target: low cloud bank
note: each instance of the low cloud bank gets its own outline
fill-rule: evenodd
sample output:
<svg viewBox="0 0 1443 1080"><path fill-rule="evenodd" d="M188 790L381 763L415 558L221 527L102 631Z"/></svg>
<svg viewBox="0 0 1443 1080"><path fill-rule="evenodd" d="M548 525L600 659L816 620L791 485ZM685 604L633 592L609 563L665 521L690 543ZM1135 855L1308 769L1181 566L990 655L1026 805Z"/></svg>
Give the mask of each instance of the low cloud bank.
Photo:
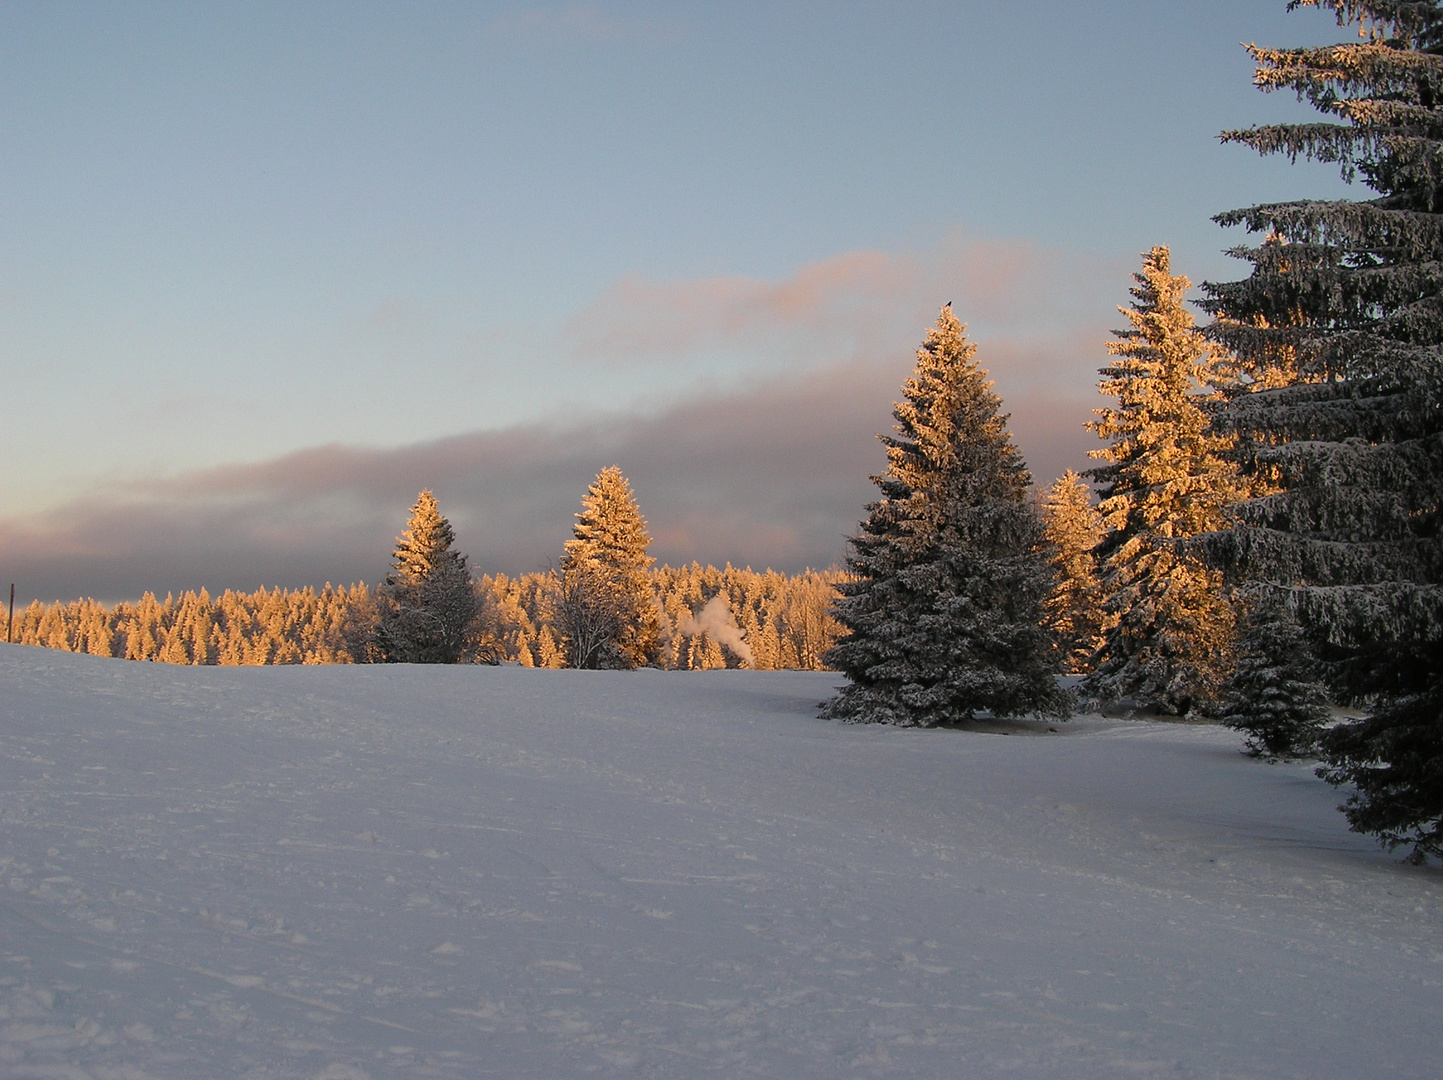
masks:
<svg viewBox="0 0 1443 1080"><path fill-rule="evenodd" d="M690 397L661 408L477 432L388 450L327 444L258 463L216 468L100 492L29 517L0 519L0 587L13 580L21 598L128 600L144 592L378 581L419 489L434 490L476 572L514 573L544 568L559 555L583 492L600 467L618 463L631 481L654 534L653 555L665 562L731 563L791 572L840 562L885 460L875 436L891 429L890 411L918 344L942 302L953 299L1011 415L1012 428L1039 484L1086 463L1085 448L1096 443L1081 427L1098 401L1095 386L1111 304L1127 283L1126 268L1108 259L950 232L931 247L899 252L851 251L804 266L780 281L741 277L663 281L623 278L569 319L554 345L567 364L537 377L565 379L568 372L653 371L659 387L690 387ZM753 372L742 389L713 382L713 372Z"/></svg>
<svg viewBox="0 0 1443 1080"><path fill-rule="evenodd" d="M990 342L1047 340L1107 318L1117 300L1124 299L1133 261L1065 251L1026 241L981 240L953 230L930 246L900 251L856 250L806 264L782 280L740 276L653 281L634 274L618 280L567 321L561 339L575 362L598 367L686 366L704 364L711 354L744 355L765 362L774 370L827 366L840 357L866 358L914 346L948 298L974 338ZM1068 373L1074 382L1079 371L1090 386L1097 364L1074 365ZM1087 355L1101 353L1095 333Z"/></svg>
<svg viewBox="0 0 1443 1080"><path fill-rule="evenodd" d="M730 563L790 572L837 563L874 489L867 478L885 465L876 434L891 429L890 409L912 360L904 355L812 371L678 404L652 414L599 417L470 434L394 449L321 446L262 463L222 467L98 494L29 518L0 520L0 577L17 582L17 597L48 600L86 595L109 601L138 597L142 592L375 581L387 570L391 548L419 489L434 489L477 573L542 569L559 555L583 491L601 466L618 463L631 481L654 536L652 552L662 562ZM1012 416L1013 428L1040 484L1083 462L1084 449L1095 441L1080 427L1095 401L1058 375L1077 366L1079 342L984 345L978 359L993 370Z"/></svg>

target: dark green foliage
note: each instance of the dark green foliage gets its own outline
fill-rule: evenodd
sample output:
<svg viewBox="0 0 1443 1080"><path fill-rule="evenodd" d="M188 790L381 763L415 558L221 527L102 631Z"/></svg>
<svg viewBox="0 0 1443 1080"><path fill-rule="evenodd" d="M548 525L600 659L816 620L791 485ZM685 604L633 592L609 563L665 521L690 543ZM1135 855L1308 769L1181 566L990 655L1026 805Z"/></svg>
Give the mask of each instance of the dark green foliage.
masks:
<svg viewBox="0 0 1443 1080"><path fill-rule="evenodd" d="M1321 742L1327 764L1318 773L1335 785L1351 784L1355 790L1342 808L1354 830L1373 834L1391 850L1407 846L1411 863L1424 863L1429 856L1443 861L1443 682L1436 681L1420 693L1392 697L1369 717L1326 731Z"/></svg>
<svg viewBox="0 0 1443 1080"><path fill-rule="evenodd" d="M1348 812L1351 825L1396 845L1415 826L1420 837L1435 836L1440 774L1417 755L1440 738L1435 698L1443 646L1443 280L1443 10L1436 1L1313 0L1288 5L1329 7L1342 25L1358 24L1363 40L1324 48L1281 50L1252 47L1260 88L1290 90L1330 118L1325 122L1226 132L1222 138L1260 150L1337 164L1377 193L1369 201L1301 201L1235 210L1216 219L1262 235L1261 244L1232 251L1253 266L1243 281L1208 285L1211 335L1237 352L1237 381L1215 424L1238 439L1238 459L1253 496L1237 508L1234 528L1213 538L1211 556L1237 580L1288 591L1337 698L1373 704L1374 716L1334 732L1323 742L1329 780L1359 785Z"/></svg>
<svg viewBox="0 0 1443 1080"><path fill-rule="evenodd" d="M843 583L835 614L846 631L825 660L850 678L849 684L824 707L824 715L851 721L927 726L967 721L982 711L997 716L1065 713L1065 700L1053 679L1057 664L1041 608L1052 587L1051 574L1041 550L1041 524L1025 497L1030 477L999 412L1000 403L949 305L929 333L895 411L897 436L881 436L890 460L886 474L874 479L882 493L851 543L853 580Z"/></svg>
<svg viewBox="0 0 1443 1080"><path fill-rule="evenodd" d="M1241 624L1237 665L1223 688L1222 723L1247 734L1248 752L1273 759L1311 756L1316 750L1319 737L1330 715L1326 693L1317 679L1315 664L1299 626L1284 605L1259 600L1251 604Z"/></svg>

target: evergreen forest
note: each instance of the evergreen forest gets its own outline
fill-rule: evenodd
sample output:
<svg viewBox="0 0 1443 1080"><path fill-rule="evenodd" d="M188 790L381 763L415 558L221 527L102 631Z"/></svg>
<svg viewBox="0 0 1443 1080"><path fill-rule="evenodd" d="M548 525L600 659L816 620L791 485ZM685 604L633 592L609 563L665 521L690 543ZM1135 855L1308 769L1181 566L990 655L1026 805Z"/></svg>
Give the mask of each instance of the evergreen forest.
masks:
<svg viewBox="0 0 1443 1080"><path fill-rule="evenodd" d="M205 589L107 606L90 599L44 604L37 601L15 613L12 638L16 643L131 660L203 665L348 664L384 661L376 640L379 617L376 591L363 583L346 587L259 589L251 594L228 590L213 599ZM648 571L648 583L670 628L653 665L673 669L824 669L822 657L834 642L839 628L830 610L841 571L810 571L796 575L693 564L680 567L661 566ZM463 659L557 668L567 666L561 632L552 619L559 579L553 571L519 575L483 575L474 581L478 620L472 651Z"/></svg>

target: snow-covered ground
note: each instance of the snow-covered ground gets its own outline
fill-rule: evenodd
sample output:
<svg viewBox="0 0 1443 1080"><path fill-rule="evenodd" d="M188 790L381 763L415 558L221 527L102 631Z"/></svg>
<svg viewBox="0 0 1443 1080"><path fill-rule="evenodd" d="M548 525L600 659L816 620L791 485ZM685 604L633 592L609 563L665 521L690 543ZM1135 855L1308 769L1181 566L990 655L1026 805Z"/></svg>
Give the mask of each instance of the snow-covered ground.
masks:
<svg viewBox="0 0 1443 1080"><path fill-rule="evenodd" d="M1239 756L1235 734L1214 727L1084 720L1002 734L847 727L814 718L836 677L809 673L599 673L475 667L187 669L0 646L0 1076L80 1078L685 1077L1436 1077L1443 1074L1443 874L1403 866L1344 828L1336 794L1301 765L1270 766Z"/></svg>

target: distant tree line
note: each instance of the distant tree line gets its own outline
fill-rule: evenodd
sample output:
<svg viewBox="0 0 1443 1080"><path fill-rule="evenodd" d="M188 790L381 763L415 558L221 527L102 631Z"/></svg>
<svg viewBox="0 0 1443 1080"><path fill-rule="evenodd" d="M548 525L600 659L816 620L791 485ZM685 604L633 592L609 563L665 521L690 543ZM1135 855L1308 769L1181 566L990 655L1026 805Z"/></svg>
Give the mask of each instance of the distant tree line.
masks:
<svg viewBox="0 0 1443 1080"><path fill-rule="evenodd" d="M148 592L137 602L121 602L110 608L91 599L43 604L37 601L15 615L14 640L19 643L99 656L180 664L213 665L323 664L364 662L376 655L371 637L376 614L373 594L364 584L349 587L293 590L262 588L251 594L228 590L213 599L205 589L159 600Z"/></svg>
<svg viewBox="0 0 1443 1080"><path fill-rule="evenodd" d="M821 669L840 628L830 612L841 571L808 571L795 575L711 566L653 567L645 553L650 541L630 488L618 468L608 467L589 491L558 569L510 577L501 573L473 579L465 556L453 551L454 534L431 492L422 492L395 550L392 570L374 590L366 586L228 591L214 599L204 590L107 606L90 599L44 604L37 601L15 614L15 642L100 656L191 665L508 662L537 667Z"/></svg>
<svg viewBox="0 0 1443 1080"><path fill-rule="evenodd" d="M845 576L839 570L807 571L796 576L693 563L680 567L661 566L647 572L650 591L657 601L658 633L651 663L666 669L700 670L730 668L824 670L823 657L834 643L840 627L831 613L837 585ZM558 668L568 666L567 641L554 615L561 579L557 573L535 573L512 577L488 574L480 579L482 639L499 658L529 666Z"/></svg>

